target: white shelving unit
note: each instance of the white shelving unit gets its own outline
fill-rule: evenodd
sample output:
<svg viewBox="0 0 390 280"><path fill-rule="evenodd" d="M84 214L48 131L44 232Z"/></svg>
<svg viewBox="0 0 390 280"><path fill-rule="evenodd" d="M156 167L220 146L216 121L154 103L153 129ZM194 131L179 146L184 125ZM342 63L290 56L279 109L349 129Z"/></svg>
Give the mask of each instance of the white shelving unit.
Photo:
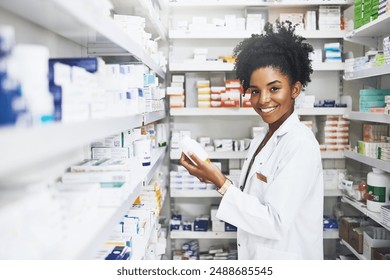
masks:
<svg viewBox="0 0 390 280"><path fill-rule="evenodd" d="M236 1L230 0L226 1L222 0L210 0L212 1L202 0L189 1L183 0L169 1L169 6L172 8L196 8L213 7L217 8L220 7L224 8L228 7L237 8L244 8L248 6L278 7L295 7L304 6L302 7L312 6L325 5L324 1L289 1L283 2L273 1L265 2L253 0L242 0L244 1L234 0ZM340 5L340 6L353 4L354 2L345 0L346 1L340 0L342 1L331 1L331 5Z"/></svg>
<svg viewBox="0 0 390 280"><path fill-rule="evenodd" d="M338 197L342 196L342 192L338 189L325 189L324 192L324 196L329 197Z"/></svg>
<svg viewBox="0 0 390 280"><path fill-rule="evenodd" d="M221 195L215 190L179 190L171 189L171 197L180 198L196 198L215 197L221 197Z"/></svg>
<svg viewBox="0 0 390 280"><path fill-rule="evenodd" d="M197 231L199 232L193 231L171 231L170 234L170 238L173 239L236 239L238 233L234 232L215 232L209 231L205 232Z"/></svg>
<svg viewBox="0 0 390 280"><path fill-rule="evenodd" d="M0 7L10 11L32 22L81 45L88 48L89 43L94 43L96 47L97 35L102 36L107 41L103 45L107 47L107 42L110 47L114 46L122 49L124 53L130 54L149 67L162 78L165 78L165 73L145 51L128 35L116 25L113 19L103 15L88 6L82 1L75 1L57 0L49 1L39 0L34 2L26 0L5 0L0 2ZM94 54L92 50L89 54Z"/></svg>
<svg viewBox="0 0 390 280"><path fill-rule="evenodd" d="M211 31L193 32L189 32L178 30L169 30L169 38L172 39L242 39L251 37L252 33L251 32L241 31L234 32L230 31L217 31L209 30ZM347 33L346 31L338 31L316 30L311 31L297 31L297 34L304 37L308 39L316 39L320 38L334 39L338 38L339 39L344 38Z"/></svg>
<svg viewBox="0 0 390 280"><path fill-rule="evenodd" d="M343 196L342 199L343 202L347 203L352 206L356 209L376 222L385 228L390 231L390 227L389 227L385 225L381 222L381 217L380 213L373 212L368 210L366 204L363 203L352 199L346 196Z"/></svg>
<svg viewBox="0 0 390 280"><path fill-rule="evenodd" d="M234 64L230 63L225 63L217 61L212 61L210 62L190 62L176 63L174 62L169 64L169 70L172 72L204 72L215 71L228 72L234 70ZM313 71L344 71L344 63L332 62L326 63L313 63Z"/></svg>
<svg viewBox="0 0 390 280"><path fill-rule="evenodd" d="M359 260L367 260L366 257L363 256L363 254L359 254L351 245L344 240L342 238L341 243L341 244L345 245Z"/></svg>
<svg viewBox="0 0 390 280"><path fill-rule="evenodd" d="M63 42L75 49L69 50L70 56L95 55L103 53L118 56L128 56L130 61L146 65L161 78L165 80L165 72L155 61L152 56L116 24L113 19L85 1L47 0L30 1L24 0L5 0L0 2L0 9L2 13L7 13L7 19L9 26L15 24L16 36L21 43L40 43L56 49ZM69 167L67 160L76 155L67 156L75 150L85 150L84 157L90 151L88 145L95 140L161 120L167 117L166 111L155 112L100 119L94 119L82 122L66 123L54 123L31 127L0 127L0 143L2 150L2 155L0 159L0 187L7 186L8 178L19 177L24 178L31 168L38 169L45 173L45 181L39 184L46 185L52 182L50 176L56 175L57 180L59 174L51 174L51 164L60 166L61 174L65 171L64 166ZM53 252L38 252L47 258L54 259L94 259L97 251L109 237L111 232L115 225L132 205L141 192L143 186L148 184L161 166L167 153L167 147L155 149L151 157L151 166L135 168L130 171L132 178L127 199L116 207L98 207L96 218L92 218L75 230L67 229L66 239L62 240L58 249ZM158 18L151 10L151 2L139 1L141 9L145 9L145 13L149 18L149 23L161 39L167 39L167 33L161 23L154 20ZM145 231L146 242L144 246L146 249L152 228ZM135 258L140 259L146 253L142 252L133 252ZM25 30L37 32L26 36ZM59 47L58 53L69 53ZM125 9L126 2L122 1L123 6L118 9ZM35 181L26 181L26 184L35 184ZM32 25L30 29L21 25Z"/></svg>
<svg viewBox="0 0 390 280"><path fill-rule="evenodd" d="M245 159L247 151L240 151L236 152L208 152L209 158L212 159ZM343 152L321 152L321 155L322 159L343 159L344 157ZM173 160L177 160L180 159L181 153L179 152L171 152L169 157Z"/></svg>
<svg viewBox="0 0 390 280"><path fill-rule="evenodd" d="M390 18L388 15L377 19L357 29L352 31L347 34L345 40L351 41L357 43L376 48L381 47L380 40L385 36L389 36L390 34L389 28ZM365 83L367 78L376 78L376 86L385 86L384 77L388 77L390 73L390 65L386 64L379 67L374 67L357 71L344 73L344 79L348 81L353 80L361 80ZM378 168L387 172L390 172L390 162L361 155L353 151L345 151L344 153L345 157L364 164L370 166ZM390 115L359 112L349 112L344 116L348 119L361 122L373 122L377 123L390 124ZM346 196L343 196L341 201L351 206L370 218L388 230L390 230L390 227L387 226L381 223L381 218L380 214L368 210L366 204L354 200ZM357 253L350 245L343 241L343 244L360 259L367 259L362 255ZM372 86L372 81L368 83ZM380 78L382 81L378 82Z"/></svg>
<svg viewBox="0 0 390 280"><path fill-rule="evenodd" d="M256 112L251 108L170 108L170 116L233 116L231 117L240 116L255 116L260 118ZM332 115L343 115L350 111L348 108L321 108L300 108L296 109L297 114L303 116L309 116Z"/></svg>
<svg viewBox="0 0 390 280"><path fill-rule="evenodd" d="M137 16L142 16L146 18L148 22L147 25L151 27L153 33L155 34L163 40L167 40L167 33L166 28L162 22L159 14L153 6L151 1L139 0L134 1L118 0L113 0L115 8L115 12L119 14L132 14L134 9L137 8Z"/></svg>
<svg viewBox="0 0 390 280"><path fill-rule="evenodd" d="M368 122L385 123L390 123L390 115L384 114L375 113L361 112L356 112L352 111L347 113L343 116L351 120L364 121Z"/></svg>
<svg viewBox="0 0 390 280"><path fill-rule="evenodd" d="M158 168L160 167L168 148L164 147L156 150L153 154L151 164L149 167L138 170L134 172L136 176L131 182L133 191L120 207L116 208L104 207L106 208L99 208L98 220L94 227L90 229L89 235L86 235L87 239L85 243L88 244L81 257L76 257L76 259L91 259L94 255L99 247L106 241L111 231L114 227L116 223L118 223L126 212L132 205L141 192L142 186L148 184ZM146 232L144 236L147 236Z"/></svg>
<svg viewBox="0 0 390 280"><path fill-rule="evenodd" d="M389 75L390 73L390 65L388 64L378 67L374 67L353 72L348 72L344 73L344 79L348 81L374 77L376 77L384 75Z"/></svg>
<svg viewBox="0 0 390 280"><path fill-rule="evenodd" d="M94 140L107 136L119 133L125 130L137 127L160 120L166 117L165 111L157 111L159 112L148 113L130 116L104 119L97 119L84 122L74 123L55 123L39 126L27 128L19 128L10 127L0 128L0 145L8 151L0 159L0 178L19 169L41 162L51 157L61 155L75 148L88 144ZM27 138L29 142L29 145L24 144Z"/></svg>
<svg viewBox="0 0 390 280"><path fill-rule="evenodd" d="M223 17L223 13L228 14L236 13L241 18L247 7L268 7L268 19L272 21L277 17L279 12L308 10L323 5L339 5L344 7L353 5L353 1L289 1L285 3L275 2L218 0L200 1L184 1L178 0L168 3L172 11L171 23L169 31L170 47L170 52L174 54L170 56L168 68L175 75L184 73L190 80L185 84L188 104L194 105L196 101L192 99L194 93L191 88L196 78L205 79L209 76L219 78L220 73L224 73L227 80L233 78L234 64L217 61L196 62L190 59L192 54L189 50L195 48L195 44L201 48L208 48L207 58L217 58L221 55L231 55L233 50L228 47L234 46L240 41L251 36L250 32L240 31L211 30L190 31L181 30L175 26L175 14L177 19L191 21L191 16L196 14L207 18L208 22L212 18ZM221 131L226 131L232 129L238 131L236 137L232 131L227 137L241 138L243 122L250 126L256 126L255 122L261 119L252 108L200 108L189 107L185 108L171 108L169 113L173 122L173 128L180 130L192 130L184 124L189 120L194 122L197 116L204 129L194 124L193 136L209 136L214 139L218 137L214 131L208 133L209 119L221 125ZM341 94L340 77L345 67L344 63L313 63L312 89L307 88L307 94L311 93L318 98L336 99ZM345 30L335 31L316 30L312 31L297 31L297 33L312 42L315 48L322 48L323 44L329 42L342 41L347 34ZM211 200L206 198L218 198L219 194L214 191L195 191L171 190L171 195L178 204L185 203L193 197L199 203L201 197L206 201ZM297 115L311 117L333 115L343 116L349 112L351 108L300 108L296 109ZM219 160L228 160L230 165L237 167L245 157L246 152L209 152L210 159ZM345 158L342 152L323 152L322 157L330 167L337 160L337 164ZM327 203L332 202L342 195L340 191L336 189L323 191ZM323 233L325 239L338 239L338 231L327 232ZM329 88L320 82L325 79L331 80L338 88ZM179 160L180 153L170 152L170 160ZM210 16L210 12L213 8L221 13ZM179 239L176 232L171 232L171 239ZM183 14L195 11L185 18ZM225 127L227 123L230 127Z"/></svg>
<svg viewBox="0 0 390 280"><path fill-rule="evenodd" d="M328 229L323 231L323 238L326 239L339 239L339 233L338 229Z"/></svg>
<svg viewBox="0 0 390 280"><path fill-rule="evenodd" d="M84 122L64 124L62 123L55 123L42 126L27 128L14 128L12 127L0 129L0 146L8 151L0 158L0 178L5 175L16 170L45 160L50 157L58 156L67 152L72 149L89 143L96 139L115 134L128 129L141 126L143 118L141 114L133 116L123 117L108 119L98 119ZM26 146L26 138L30 143Z"/></svg>
<svg viewBox="0 0 390 280"><path fill-rule="evenodd" d="M384 35L389 33L388 27L390 23L390 16L387 15L370 22L359 28L351 31L346 34L345 39L346 40L362 44L366 44L371 47L376 47L377 42L376 38Z"/></svg>
<svg viewBox="0 0 390 280"><path fill-rule="evenodd" d="M389 162L382 160L373 158L358 154L357 152L351 151L344 151L344 156L346 157L365 164L370 166L378 168L387 172L390 172L390 162Z"/></svg>
<svg viewBox="0 0 390 280"><path fill-rule="evenodd" d="M221 197L221 195L215 190L177 190L171 189L171 197L190 198L212 197ZM340 190L336 189L327 189L325 190L324 191L324 196L329 197L337 197L342 196L342 192Z"/></svg>

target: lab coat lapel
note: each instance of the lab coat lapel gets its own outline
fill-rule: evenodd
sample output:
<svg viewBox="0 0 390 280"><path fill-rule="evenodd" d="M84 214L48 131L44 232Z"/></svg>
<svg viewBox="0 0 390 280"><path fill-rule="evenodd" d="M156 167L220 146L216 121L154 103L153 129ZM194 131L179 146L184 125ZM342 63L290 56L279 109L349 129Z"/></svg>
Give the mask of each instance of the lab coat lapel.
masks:
<svg viewBox="0 0 390 280"><path fill-rule="evenodd" d="M242 169L239 182L239 187L243 186L245 179L245 175L246 175L249 164L257 148L260 144L261 142L264 138L267 132L267 131L261 135L254 139L251 144L245 159Z"/></svg>
<svg viewBox="0 0 390 280"><path fill-rule="evenodd" d="M250 171L248 176L247 183L250 182L251 178L256 174L256 172L260 170L261 174L258 175L262 175L266 177L270 175L265 172L266 166L267 168L266 164L265 164L275 149L277 143L276 139L276 135L273 135L262 149L255 160ZM259 167L260 163L262 165Z"/></svg>

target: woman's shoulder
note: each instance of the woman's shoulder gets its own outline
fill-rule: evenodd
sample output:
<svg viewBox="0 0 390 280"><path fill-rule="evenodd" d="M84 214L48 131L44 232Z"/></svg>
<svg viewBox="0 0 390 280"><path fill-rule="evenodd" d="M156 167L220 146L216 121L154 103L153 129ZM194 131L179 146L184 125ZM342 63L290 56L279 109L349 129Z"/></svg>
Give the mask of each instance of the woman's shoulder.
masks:
<svg viewBox="0 0 390 280"><path fill-rule="evenodd" d="M319 145L314 133L311 129L304 124L300 123L297 123L287 134L287 140L291 146L292 144L299 145L306 145L310 147L319 148Z"/></svg>

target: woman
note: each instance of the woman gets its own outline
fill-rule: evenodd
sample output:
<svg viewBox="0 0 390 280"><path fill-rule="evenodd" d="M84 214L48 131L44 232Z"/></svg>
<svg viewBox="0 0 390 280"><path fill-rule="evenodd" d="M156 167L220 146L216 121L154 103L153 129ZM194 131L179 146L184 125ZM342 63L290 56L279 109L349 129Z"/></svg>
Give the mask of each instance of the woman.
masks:
<svg viewBox="0 0 390 280"><path fill-rule="evenodd" d="M197 164L193 164L183 153L180 162L191 174L198 177L201 181L214 183L223 196L217 214L219 219L234 225L238 228L237 237L238 253L239 259L323 259L323 179L321 157L318 143L312 131L300 122L294 110L294 101L300 93L302 87L308 84L312 70L309 54L313 49L311 45L303 42L305 38L295 35L293 27L278 24L275 32L271 24L267 24L264 35L253 35L239 44L234 51L237 58L235 67L236 73L241 82L245 92L251 94L251 104L254 109L268 125L268 130L258 137L252 140L242 171L238 186L234 185L215 165L200 161L193 153L189 155Z"/></svg>

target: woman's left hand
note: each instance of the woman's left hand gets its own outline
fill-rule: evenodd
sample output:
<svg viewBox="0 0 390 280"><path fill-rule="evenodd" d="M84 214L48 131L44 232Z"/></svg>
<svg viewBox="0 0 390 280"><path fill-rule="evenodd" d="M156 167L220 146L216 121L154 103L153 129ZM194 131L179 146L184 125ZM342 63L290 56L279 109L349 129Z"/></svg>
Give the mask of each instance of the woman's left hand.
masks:
<svg viewBox="0 0 390 280"><path fill-rule="evenodd" d="M197 164L195 165L183 152L182 154L179 163L188 170L191 175L195 176L202 182L215 184L218 188L221 187L226 180L226 178L218 167L212 163L200 160L195 154L190 154L191 159Z"/></svg>

